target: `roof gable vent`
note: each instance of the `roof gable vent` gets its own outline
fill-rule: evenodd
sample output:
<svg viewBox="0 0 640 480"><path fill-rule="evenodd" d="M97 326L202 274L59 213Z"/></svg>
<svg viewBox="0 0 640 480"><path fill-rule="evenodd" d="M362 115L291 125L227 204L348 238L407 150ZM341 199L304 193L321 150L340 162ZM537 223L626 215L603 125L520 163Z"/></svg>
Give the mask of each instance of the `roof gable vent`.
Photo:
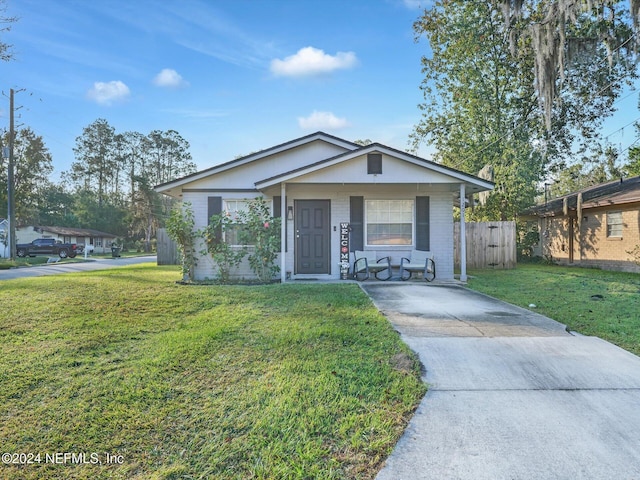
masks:
<svg viewBox="0 0 640 480"><path fill-rule="evenodd" d="M367 156L367 173L376 175L378 174L382 174L382 153L369 153Z"/></svg>

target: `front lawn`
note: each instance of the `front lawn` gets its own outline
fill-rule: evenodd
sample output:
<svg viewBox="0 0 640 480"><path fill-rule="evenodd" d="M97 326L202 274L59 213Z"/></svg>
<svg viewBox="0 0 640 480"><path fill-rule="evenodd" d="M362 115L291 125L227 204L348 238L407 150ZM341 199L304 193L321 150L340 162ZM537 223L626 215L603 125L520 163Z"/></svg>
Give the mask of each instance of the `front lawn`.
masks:
<svg viewBox="0 0 640 480"><path fill-rule="evenodd" d="M55 260L54 264L69 263L77 263L85 261L84 257L79 255L73 258L68 257L64 259L52 255L50 256L44 256L26 257L22 258L18 257L13 261L3 258L0 259L0 270L21 267L29 267L49 264L50 259Z"/></svg>
<svg viewBox="0 0 640 480"><path fill-rule="evenodd" d="M545 265L530 265L524 264L513 270L485 270L472 272L468 285L471 288L522 307L528 308L565 324L572 330L585 335L597 336L613 343L633 353L640 355L640 275L631 273L616 272L582 268ZM536 308L530 308L529 304L535 304Z"/></svg>
<svg viewBox="0 0 640 480"><path fill-rule="evenodd" d="M215 479L372 478L394 446L425 390L415 358L357 285L181 286L174 283L179 275L175 268L144 265L104 271L1 282L0 288L0 434L2 452L31 455L8 457L26 465L0 465L0 478L49 479Z"/></svg>

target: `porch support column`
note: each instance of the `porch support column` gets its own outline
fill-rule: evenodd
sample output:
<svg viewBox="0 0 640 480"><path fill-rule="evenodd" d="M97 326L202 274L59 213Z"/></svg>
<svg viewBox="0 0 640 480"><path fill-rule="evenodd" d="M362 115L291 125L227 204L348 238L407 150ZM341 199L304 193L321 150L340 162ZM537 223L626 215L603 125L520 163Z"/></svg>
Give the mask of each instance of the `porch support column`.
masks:
<svg viewBox="0 0 640 480"><path fill-rule="evenodd" d="M281 210L280 214L281 222L281 256L280 261L281 283L286 283L286 234L287 230L286 228L288 219L287 218L286 191L286 185L283 181L281 184Z"/></svg>
<svg viewBox="0 0 640 480"><path fill-rule="evenodd" d="M460 279L461 282L467 282L466 263L466 234L465 211L466 194L465 193L465 184L461 182L460 187L460 214L461 218L460 223Z"/></svg>

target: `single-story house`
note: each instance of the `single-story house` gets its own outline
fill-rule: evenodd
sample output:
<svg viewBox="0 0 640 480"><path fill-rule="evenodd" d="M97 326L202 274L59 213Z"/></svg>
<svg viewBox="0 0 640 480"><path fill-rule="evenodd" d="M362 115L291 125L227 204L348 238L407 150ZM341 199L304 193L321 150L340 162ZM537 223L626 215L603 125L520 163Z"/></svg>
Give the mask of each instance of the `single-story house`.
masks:
<svg viewBox="0 0 640 480"><path fill-rule="evenodd" d="M378 257L390 256L394 265L413 250L429 250L436 260L438 279L449 280L454 279L453 203L494 187L491 182L378 143L363 146L322 132L316 132L157 186L156 191L191 204L197 229L206 226L209 218L216 213L238 211L248 199L261 197L272 206L273 216L282 218L281 237L280 272L282 282L292 279L339 279L341 266L341 246L348 230L349 251L376 250ZM215 278L213 260L200 257L194 273L196 279ZM466 263L462 262L460 279L466 282ZM235 271L236 276L249 277L250 270Z"/></svg>
<svg viewBox="0 0 640 480"><path fill-rule="evenodd" d="M628 253L640 245L640 176L631 178L616 180L586 188L528 209L521 214L521 219L535 221L540 235L540 242L534 250L535 255L549 257L558 263L597 267L607 269L640 272L640 268L634 261L633 255Z"/></svg>
<svg viewBox="0 0 640 480"><path fill-rule="evenodd" d="M92 229L69 227L47 226L24 226L16 228L16 239L17 243L29 243L34 240L40 238L53 238L64 243L75 243L83 247L92 246L95 253L110 253L112 244L118 236L112 234Z"/></svg>

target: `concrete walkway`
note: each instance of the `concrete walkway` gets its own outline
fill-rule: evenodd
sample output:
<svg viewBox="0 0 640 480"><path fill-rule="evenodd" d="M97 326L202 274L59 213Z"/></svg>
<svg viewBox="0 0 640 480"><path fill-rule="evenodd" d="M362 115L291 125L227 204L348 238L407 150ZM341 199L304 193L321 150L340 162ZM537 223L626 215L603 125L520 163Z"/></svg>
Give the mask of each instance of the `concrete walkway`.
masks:
<svg viewBox="0 0 640 480"><path fill-rule="evenodd" d="M68 273L90 271L106 269L142 263L156 262L156 255L138 257L106 258L92 259L92 261L80 263L46 264L30 267L17 268L5 270L0 270L0 281L21 278L35 277Z"/></svg>
<svg viewBox="0 0 640 480"><path fill-rule="evenodd" d="M378 480L459 479L463 480L568 479L640 479L640 358L600 339L567 333L564 326L545 317L460 287L413 284L386 284L364 283L363 287L412 349L418 353L426 371L424 379L429 385L429 390L385 466L377 476Z"/></svg>

